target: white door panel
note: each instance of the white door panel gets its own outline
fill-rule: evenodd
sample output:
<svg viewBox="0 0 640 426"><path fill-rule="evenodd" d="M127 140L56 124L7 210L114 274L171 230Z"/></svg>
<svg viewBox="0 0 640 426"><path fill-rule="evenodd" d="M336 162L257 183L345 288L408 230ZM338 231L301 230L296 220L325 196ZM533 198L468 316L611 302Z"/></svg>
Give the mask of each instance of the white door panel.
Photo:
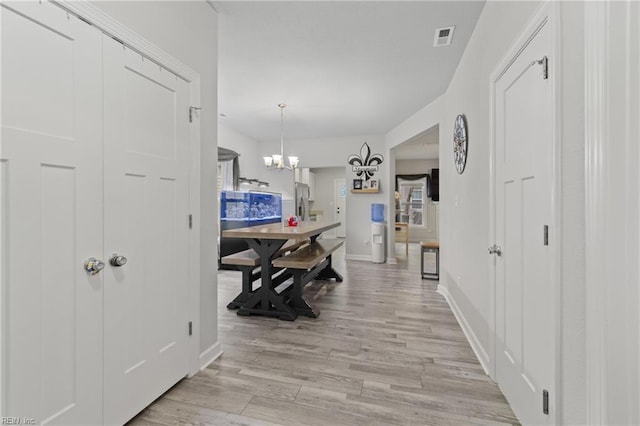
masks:
<svg viewBox="0 0 640 426"><path fill-rule="evenodd" d="M341 225L335 229L336 237L341 238L345 238L346 236L345 226L346 212L346 194L347 190L346 183L345 179L336 179L334 182L334 220L341 223Z"/></svg>
<svg viewBox="0 0 640 426"><path fill-rule="evenodd" d="M554 344L553 301L554 293L551 283L549 247L544 245L544 226L551 223L552 166L551 155L553 106L550 81L543 78L543 65L534 62L550 54L550 30L548 22L539 31L496 83L496 243L502 247L502 255L496 258L496 378L519 419L525 424L541 424L550 422L550 417L542 413L543 390L553 387Z"/></svg>
<svg viewBox="0 0 640 426"><path fill-rule="evenodd" d="M102 181L102 109L101 34L90 26L49 3L34 3L0 4L2 40L2 151L0 155L3 223L2 294L4 318L3 362L8 368L4 370L3 415L33 417L38 422L56 424L96 424L102 422L102 274L90 276L84 271L83 262L90 257L102 258L102 224L103 204Z"/></svg>
<svg viewBox="0 0 640 426"><path fill-rule="evenodd" d="M187 318L188 186L188 84L105 35L104 40L105 92L105 250L107 254L117 253L129 258L125 266L111 268L105 276L105 423L124 423L188 373L188 334Z"/></svg>

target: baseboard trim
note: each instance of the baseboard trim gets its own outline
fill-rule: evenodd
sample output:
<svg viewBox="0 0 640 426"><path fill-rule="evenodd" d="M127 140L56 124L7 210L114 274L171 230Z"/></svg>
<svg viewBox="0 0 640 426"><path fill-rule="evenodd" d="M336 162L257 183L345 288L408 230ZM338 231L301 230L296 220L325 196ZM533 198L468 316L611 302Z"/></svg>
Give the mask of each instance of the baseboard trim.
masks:
<svg viewBox="0 0 640 426"><path fill-rule="evenodd" d="M214 361L224 353L221 349L221 344L218 342L216 342L200 354L199 358L199 362L200 366L199 370L202 370L206 368Z"/></svg>
<svg viewBox="0 0 640 426"><path fill-rule="evenodd" d="M489 357L487 353L483 348L479 340L469 325L467 321L452 297L447 288L439 284L438 287L437 292L443 296L447 302L470 345L481 365L486 375L489 375Z"/></svg>
<svg viewBox="0 0 640 426"><path fill-rule="evenodd" d="M386 259L386 263L391 264L397 264L397 260L396 257L387 257Z"/></svg>
<svg viewBox="0 0 640 426"><path fill-rule="evenodd" d="M368 261L371 261L371 256L369 255L360 255L350 254L346 254L345 256L346 260Z"/></svg>

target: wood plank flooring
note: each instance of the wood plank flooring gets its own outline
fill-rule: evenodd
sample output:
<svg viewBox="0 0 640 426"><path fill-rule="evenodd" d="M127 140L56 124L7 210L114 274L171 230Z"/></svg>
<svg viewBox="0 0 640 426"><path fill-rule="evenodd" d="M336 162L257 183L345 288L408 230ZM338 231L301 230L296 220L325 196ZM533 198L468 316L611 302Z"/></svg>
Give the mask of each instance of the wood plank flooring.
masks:
<svg viewBox="0 0 640 426"><path fill-rule="evenodd" d="M183 380L131 421L131 425L166 425L189 424L225 425L485 425L519 424L500 390L483 371L456 320L443 297L436 293L436 282L420 279L419 244L410 244L409 255L405 257L403 244L398 244L399 265L344 260L344 248L334 254L334 267L345 276L342 283L315 281L306 286L305 296L321 309L318 319L302 317L293 322L261 317L240 317L224 307L240 291L240 271L219 271L219 337L225 354L193 378Z"/></svg>

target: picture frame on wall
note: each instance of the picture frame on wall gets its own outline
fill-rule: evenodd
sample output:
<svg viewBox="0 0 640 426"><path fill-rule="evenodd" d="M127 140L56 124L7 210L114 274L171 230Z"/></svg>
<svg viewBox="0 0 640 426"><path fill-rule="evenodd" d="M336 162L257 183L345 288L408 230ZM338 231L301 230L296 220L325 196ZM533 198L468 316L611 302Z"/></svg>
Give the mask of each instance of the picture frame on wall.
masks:
<svg viewBox="0 0 640 426"><path fill-rule="evenodd" d="M363 180L361 179L353 179L353 189L355 190L359 190L363 189Z"/></svg>
<svg viewBox="0 0 640 426"><path fill-rule="evenodd" d="M370 179L369 182L369 188L372 189L377 189L379 188L379 184L378 179Z"/></svg>

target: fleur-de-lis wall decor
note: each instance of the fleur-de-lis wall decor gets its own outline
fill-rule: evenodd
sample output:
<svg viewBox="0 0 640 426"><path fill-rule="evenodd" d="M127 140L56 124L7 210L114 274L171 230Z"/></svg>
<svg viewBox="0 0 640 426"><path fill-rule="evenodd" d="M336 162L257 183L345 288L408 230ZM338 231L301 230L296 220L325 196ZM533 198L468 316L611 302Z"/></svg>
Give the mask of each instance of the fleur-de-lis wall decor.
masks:
<svg viewBox="0 0 640 426"><path fill-rule="evenodd" d="M353 154L348 157L348 163L352 165L352 171L355 172L358 177L363 177L367 180L371 179L379 169L377 166L383 162L383 156L380 154L371 154L371 149L365 141L360 150L360 154Z"/></svg>

